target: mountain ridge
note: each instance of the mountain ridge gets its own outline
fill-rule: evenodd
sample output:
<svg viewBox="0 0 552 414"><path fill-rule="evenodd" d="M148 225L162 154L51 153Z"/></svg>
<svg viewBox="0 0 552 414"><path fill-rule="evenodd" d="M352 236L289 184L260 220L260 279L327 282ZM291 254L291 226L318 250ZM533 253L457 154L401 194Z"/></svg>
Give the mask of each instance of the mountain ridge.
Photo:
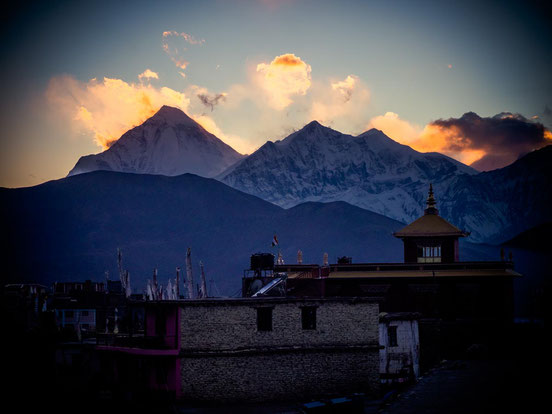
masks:
<svg viewBox="0 0 552 414"><path fill-rule="evenodd" d="M284 207L289 207L305 201L320 201L325 202L341 200L406 223L421 214L428 183L433 182L437 192L456 174L476 174L476 170L436 153L423 154L393 140L379 130L371 129L357 136L343 134L314 121L284 139L273 143L267 142L255 152L220 174L216 178L238 189L255 195Z"/></svg>
<svg viewBox="0 0 552 414"><path fill-rule="evenodd" d="M96 169L113 170L111 165L99 156L114 151L116 155L109 155L122 172L157 174L176 176L181 172L190 172L216 179L234 188L286 208L310 201L325 202L343 201L407 224L422 215L429 182L433 185L441 213L445 219L471 232L473 242L499 243L530 227L550 219L550 214L534 201L544 199L541 189L550 189L550 171L543 167L547 162L525 162L526 157L533 157L532 153L501 169L480 173L456 160L437 152L421 153L388 137L380 130L372 128L356 136L345 134L313 121L281 140L267 142L250 156L237 155L226 163L226 167L221 168L220 157L214 159L218 169L206 171L199 168L210 165L209 156L218 154L217 145L227 146L178 109L165 106L141 125L127 132L110 149L96 157L94 162ZM202 134L187 134L188 141L194 142L194 136L203 143L208 143L207 158L203 160L201 152L191 147L189 151L198 163L185 163L185 171L149 169L137 162L129 167L125 160L127 153L148 152L144 139L156 143L163 135L156 136L155 131L173 131L174 127L185 133L189 128ZM153 160L161 165L174 165L161 156ZM178 158L179 150L161 152ZM524 188L519 186L525 181L534 183ZM139 151L126 150L128 146L137 146ZM551 153L544 158L552 159Z"/></svg>

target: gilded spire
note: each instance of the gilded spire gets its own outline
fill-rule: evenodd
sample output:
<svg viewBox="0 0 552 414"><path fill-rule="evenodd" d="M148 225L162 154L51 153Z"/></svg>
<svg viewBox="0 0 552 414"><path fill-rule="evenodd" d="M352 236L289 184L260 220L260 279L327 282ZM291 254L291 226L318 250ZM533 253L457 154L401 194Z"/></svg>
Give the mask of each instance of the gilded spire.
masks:
<svg viewBox="0 0 552 414"><path fill-rule="evenodd" d="M425 210L425 214L434 214L438 215L438 211L436 207L436 199L435 201L432 185L430 182L428 197L427 200L427 207Z"/></svg>

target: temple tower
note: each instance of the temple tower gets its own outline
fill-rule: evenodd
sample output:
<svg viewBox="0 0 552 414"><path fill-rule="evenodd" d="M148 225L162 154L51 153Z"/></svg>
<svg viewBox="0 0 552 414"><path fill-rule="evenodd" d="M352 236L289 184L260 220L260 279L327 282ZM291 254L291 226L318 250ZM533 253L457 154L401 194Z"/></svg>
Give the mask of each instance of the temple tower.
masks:
<svg viewBox="0 0 552 414"><path fill-rule="evenodd" d="M430 183L427 206L424 211L424 215L392 235L403 240L404 248L404 263L451 263L459 261L458 238L467 236L470 234L459 229L440 216L437 208L432 186Z"/></svg>

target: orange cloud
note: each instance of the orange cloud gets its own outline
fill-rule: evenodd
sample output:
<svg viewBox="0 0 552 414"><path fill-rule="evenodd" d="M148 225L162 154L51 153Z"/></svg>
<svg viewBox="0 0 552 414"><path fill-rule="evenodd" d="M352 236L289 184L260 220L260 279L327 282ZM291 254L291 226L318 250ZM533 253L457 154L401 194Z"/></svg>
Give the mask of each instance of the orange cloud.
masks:
<svg viewBox="0 0 552 414"><path fill-rule="evenodd" d="M492 117L480 117L471 111L458 118L451 118L447 120L436 120L422 127L401 119L394 112L388 112L384 115L376 117L371 120L367 127L379 129L397 142L408 145L421 152L440 152L483 171L503 167L513 162L521 156L533 150L552 143L552 133L541 124L533 120L529 120L518 114L506 113L498 114Z"/></svg>
<svg viewBox="0 0 552 414"><path fill-rule="evenodd" d="M268 104L273 108L279 110L283 110L293 102L292 98L296 95L305 95L311 84L311 66L293 54L285 54L275 57L271 63L259 63L256 68L257 75L256 82L266 94L268 98Z"/></svg>
<svg viewBox="0 0 552 414"><path fill-rule="evenodd" d="M367 127L367 129L375 128L380 130L393 139L398 142L409 145L418 139L422 132L422 128L399 118L398 114L391 112L386 112L384 115L377 116L371 119Z"/></svg>
<svg viewBox="0 0 552 414"><path fill-rule="evenodd" d="M301 67L305 65L305 63L298 57L293 54L286 54L278 56L270 63L274 65L291 66L297 66Z"/></svg>
<svg viewBox="0 0 552 414"><path fill-rule="evenodd" d="M486 150L473 148L469 142L464 140L463 134L456 127L446 128L429 123L431 124L426 125L420 135L410 146L421 152L439 152L447 155L467 165L470 165L486 156Z"/></svg>
<svg viewBox="0 0 552 414"><path fill-rule="evenodd" d="M429 124L424 127L409 122L400 118L399 115L393 112L388 112L383 115L373 117L367 126L367 129L374 128L378 129L394 140L402 144L408 145L414 149L421 152L438 152L443 153L456 159L465 164L469 165L478 160L485 155L485 151L471 149L466 146L452 150L454 143L458 143L458 132L452 129L444 129L434 125Z"/></svg>
<svg viewBox="0 0 552 414"><path fill-rule="evenodd" d="M46 94L48 101L62 117L73 122L78 129L87 133L92 133L95 141L102 149L106 149L124 133L131 128L142 123L151 116L163 105L170 105L186 111L191 101L182 93L166 87L156 88L150 85L128 83L120 79L104 78L100 81L96 79L85 82L81 82L70 76L63 76L51 79Z"/></svg>

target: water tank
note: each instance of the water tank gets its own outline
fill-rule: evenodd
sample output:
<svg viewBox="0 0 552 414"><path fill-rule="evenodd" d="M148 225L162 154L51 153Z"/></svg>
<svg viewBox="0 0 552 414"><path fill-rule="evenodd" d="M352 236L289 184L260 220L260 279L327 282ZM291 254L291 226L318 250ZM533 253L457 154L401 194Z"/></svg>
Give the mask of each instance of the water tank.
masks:
<svg viewBox="0 0 552 414"><path fill-rule="evenodd" d="M252 255L251 254L250 269L253 270L274 270L274 255L270 253L257 253Z"/></svg>

